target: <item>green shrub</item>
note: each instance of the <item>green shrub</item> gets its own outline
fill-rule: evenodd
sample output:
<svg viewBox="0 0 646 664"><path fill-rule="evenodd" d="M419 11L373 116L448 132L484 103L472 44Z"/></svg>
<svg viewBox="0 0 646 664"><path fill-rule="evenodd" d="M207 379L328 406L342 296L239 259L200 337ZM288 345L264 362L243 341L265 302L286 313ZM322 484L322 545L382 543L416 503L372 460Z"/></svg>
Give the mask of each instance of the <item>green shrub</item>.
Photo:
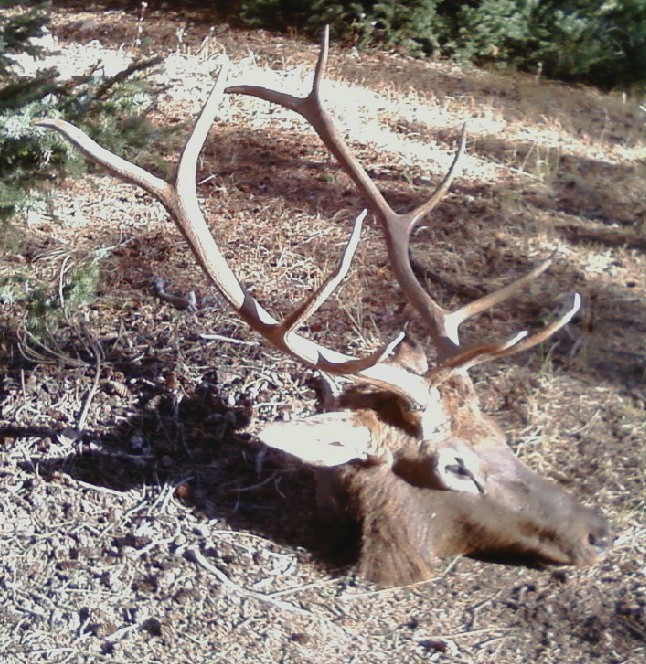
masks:
<svg viewBox="0 0 646 664"><path fill-rule="evenodd" d="M511 65L517 64L518 56L525 50L529 36L529 21L531 13L530 3L520 3L516 0L483 0L475 5L463 5L455 17L456 37L453 41L446 44L446 49L453 49L453 54L462 59L479 63L484 61L493 60Z"/></svg>
<svg viewBox="0 0 646 664"><path fill-rule="evenodd" d="M442 45L445 53L480 64L494 58L500 64L528 71L540 70L547 76L562 80L582 82L606 88L619 88L643 87L646 83L646 2L642 0L541 0L480 0L461 5L457 11L448 8L452 3L443 2L437 10L450 12L450 17L446 14L447 24L453 27L452 37Z"/></svg>
<svg viewBox="0 0 646 664"><path fill-rule="evenodd" d="M376 46L396 47L412 54L451 57L480 64L493 62L502 67L512 67L527 71L540 70L549 77L592 84L607 88L617 87L643 89L646 85L646 0L473 0L457 3L450 0L405 0L401 2L390 0L308 0L302 3L291 0L246 0L233 4L229 12L245 24L277 30L297 29L317 35L322 25L329 24L336 38L359 47Z"/></svg>
<svg viewBox="0 0 646 664"><path fill-rule="evenodd" d="M100 276L100 267L99 260L102 252L98 252L95 256L89 257L82 261L72 270L65 274L64 282L60 292L49 284L45 284L34 279L28 279L21 297L26 313L25 326L29 333L38 339L44 339L56 332L65 321L68 315L73 313L79 309L92 303L96 300ZM0 292L8 290L12 284L12 280L8 279L0 283Z"/></svg>
<svg viewBox="0 0 646 664"><path fill-rule="evenodd" d="M40 69L24 75L12 60L16 54L35 56L41 55L44 49L33 40L44 35L48 19L46 5L28 9L19 6L25 3L0 0L0 7L12 10L0 15L0 166L0 227L6 243L12 234L8 221L15 213L35 204L37 186L55 173L74 174L83 169L83 160L55 133L33 127L32 122L37 117L59 117L80 126L107 147L127 157L144 152L144 157L157 153L164 134L152 128L146 117L152 106L151 86L135 75L160 61L160 57L136 63L110 79L99 76L97 71L66 81L61 81L55 68Z"/></svg>
<svg viewBox="0 0 646 664"><path fill-rule="evenodd" d="M624 88L639 87L643 89L646 83L646 2L642 0L612 0L600 3L589 0L571 0L567 2L552 1L539 5L534 13L535 39L531 54L531 60L543 62L545 73L555 78L594 84L608 89L616 87Z"/></svg>

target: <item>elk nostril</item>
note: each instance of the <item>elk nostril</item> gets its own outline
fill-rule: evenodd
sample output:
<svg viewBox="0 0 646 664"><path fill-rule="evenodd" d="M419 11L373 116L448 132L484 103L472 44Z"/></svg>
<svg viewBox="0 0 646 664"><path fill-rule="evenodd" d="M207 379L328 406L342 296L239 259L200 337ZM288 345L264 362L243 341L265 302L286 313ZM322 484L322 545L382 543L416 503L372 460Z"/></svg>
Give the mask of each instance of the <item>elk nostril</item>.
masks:
<svg viewBox="0 0 646 664"><path fill-rule="evenodd" d="M604 551L609 548L610 544L610 538L609 534L605 532L601 533L590 532L588 535L588 541L589 545L600 551Z"/></svg>

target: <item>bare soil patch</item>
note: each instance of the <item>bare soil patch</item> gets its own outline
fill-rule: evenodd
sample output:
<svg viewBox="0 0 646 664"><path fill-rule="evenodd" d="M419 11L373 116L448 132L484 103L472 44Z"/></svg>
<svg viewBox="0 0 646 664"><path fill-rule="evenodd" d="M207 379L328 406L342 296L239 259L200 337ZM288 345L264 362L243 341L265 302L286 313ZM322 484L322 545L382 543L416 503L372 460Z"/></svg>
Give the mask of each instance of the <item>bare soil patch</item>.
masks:
<svg viewBox="0 0 646 664"><path fill-rule="evenodd" d="M611 517L617 538L607 562L590 569L540 570L489 564L462 558L443 561L434 580L412 588L380 590L353 576L352 533L343 542L318 516L308 471L261 447L253 434L263 422L317 410L316 377L258 343L207 288L175 228L148 196L97 173L52 187L49 214L25 222L26 252L1 254L1 276L23 279L25 296L1 300L3 380L0 461L0 653L4 662L405 662L642 662L644 655L644 393L646 321L644 282L644 119L634 102L524 77L457 68L385 54L332 51L329 76L339 100L337 114L360 157L395 208L408 209L430 192L449 159L465 120L470 134L468 166L432 219L415 234L414 257L434 278L428 287L447 306L510 281L558 246L556 264L522 299L477 320L468 333L482 338L527 328L549 318L578 289L585 301L583 312L552 344L476 373L483 405L502 423L521 459ZM274 312L285 311L333 266L361 201L309 129L283 113L251 100L232 99L202 157L199 192L216 236L242 281ZM231 30L199 14L115 12L60 11L54 29L63 46L100 40L103 45L170 54L200 51L203 60L227 52L242 71L288 71L287 86L315 62L317 47L294 38ZM327 345L363 351L400 330L410 314L396 292L377 227L369 224L349 281L306 330ZM29 290L44 283L56 299L73 270L93 262L100 267L99 296L38 340L24 333ZM158 122L182 124L205 88L192 89L187 75L160 102ZM179 311L151 296L151 280L159 274L179 293L195 288L201 305L196 312ZM341 97L364 100L354 122Z"/></svg>

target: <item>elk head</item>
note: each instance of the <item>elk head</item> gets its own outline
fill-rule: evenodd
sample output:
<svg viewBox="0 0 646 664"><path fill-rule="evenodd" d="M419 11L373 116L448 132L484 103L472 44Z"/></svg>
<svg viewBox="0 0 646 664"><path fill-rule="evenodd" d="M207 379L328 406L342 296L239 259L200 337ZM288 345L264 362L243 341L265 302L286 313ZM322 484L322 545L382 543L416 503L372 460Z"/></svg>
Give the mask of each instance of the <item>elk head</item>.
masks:
<svg viewBox="0 0 646 664"><path fill-rule="evenodd" d="M465 148L465 132L450 170L428 200L408 214L395 213L341 138L320 100L319 89L327 61L328 38L326 29L310 95L302 99L262 87L240 86L225 88L225 65L199 116L179 160L173 180L167 182L105 150L77 128L61 120L42 119L35 124L57 130L91 160L103 166L114 176L142 187L162 203L179 228L205 274L241 318L278 350L325 374L350 376L359 386L334 399L335 411L266 427L259 436L269 446L283 450L318 469L320 493L342 515L351 515L363 524L359 572L384 585L406 584L430 578L436 557L461 553L491 558L512 558L550 564L587 564L602 559L612 538L606 520L548 481L539 477L516 458L496 424L481 413L468 370L477 364L531 348L568 323L580 306L577 294L569 311L534 335L517 334L507 340L465 346L459 339L460 324L518 293L549 266L549 259L510 285L452 311L445 310L426 291L413 272L409 256L410 234L415 225L432 211L449 188ZM367 357L357 358L327 348L298 334L297 329L323 304L348 272L366 212L359 215L336 272L280 322L271 316L238 280L218 248L199 207L196 190L196 162L224 93L254 96L291 109L307 119L357 187L382 227L393 272L402 292L422 320L437 351L435 365L429 369L425 354L401 335Z"/></svg>

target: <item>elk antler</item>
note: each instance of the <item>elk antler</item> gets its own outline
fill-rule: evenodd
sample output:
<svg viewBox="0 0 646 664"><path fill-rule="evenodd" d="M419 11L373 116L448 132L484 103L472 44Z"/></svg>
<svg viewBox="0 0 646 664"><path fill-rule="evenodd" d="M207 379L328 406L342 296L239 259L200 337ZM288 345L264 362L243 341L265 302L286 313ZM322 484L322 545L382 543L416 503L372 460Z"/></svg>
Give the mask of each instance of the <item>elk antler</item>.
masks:
<svg viewBox="0 0 646 664"><path fill-rule="evenodd" d="M399 366L383 362L402 339L404 334L365 358L355 358L324 347L295 332L328 298L345 276L359 241L360 230L365 213L359 216L337 269L310 297L281 321L274 319L240 283L217 246L199 207L196 188L197 159L220 105L223 91L255 96L296 111L308 120L357 186L383 226L391 264L402 291L427 324L432 338L438 349L439 363L429 374L435 384L453 372L493 358L524 350L542 341L569 321L579 307L578 295L572 308L554 323L531 337L522 332L508 341L463 347L459 344L458 327L467 319L509 298L548 267L550 259L516 282L454 311L446 311L430 297L414 275L409 258L410 234L414 226L438 204L448 189L456 173L465 147L466 135L463 129L460 147L446 176L426 202L407 214L399 214L393 211L336 130L327 111L322 107L319 90L328 55L328 32L326 28L315 72L312 90L307 97L299 98L265 88L250 86L233 86L224 90L227 68L225 64L198 118L180 157L175 174L171 181L163 180L101 147L79 129L60 119L45 119L34 122L37 126L54 129L74 145L89 159L101 165L114 176L143 188L164 205L185 238L202 269L241 318L275 347L312 367L331 374L344 374L358 381L375 385L403 395L415 404L426 407L433 398L425 378Z"/></svg>
<svg viewBox="0 0 646 664"><path fill-rule="evenodd" d="M329 46L329 28L325 26L321 48L314 73L312 89L306 97L296 97L264 87L243 85L227 87L225 92L247 95L263 99L295 111L307 120L356 186L379 221L385 235L391 267L403 293L422 318L438 351L439 365L432 370L431 375L439 377L457 369L464 369L484 361L527 349L541 342L569 322L580 306L580 297L576 296L572 307L558 321L531 337L522 332L506 341L471 346L465 349L461 347L458 332L460 323L508 299L520 291L550 265L551 257L528 274L509 285L453 311L444 310L425 290L413 273L409 254L411 233L416 224L433 210L447 192L454 177L457 173L466 142L466 128L463 127L460 145L449 171L427 201L408 213L400 214L393 210L335 128L330 115L323 106L320 95L320 88L327 62Z"/></svg>
<svg viewBox="0 0 646 664"><path fill-rule="evenodd" d="M295 357L311 367L333 374L346 374L358 381L376 385L403 395L416 405L426 406L430 398L428 384L423 378L396 365L383 362L403 338L403 333L384 347L364 358L358 359L326 348L294 332L319 308L346 275L359 241L361 226L367 211L357 217L352 233L337 269L309 298L281 321L274 319L240 283L227 263L210 231L199 206L196 188L196 165L199 154L221 103L229 63L224 66L198 118L180 157L174 177L168 182L121 158L100 146L78 128L60 119L43 119L35 122L36 126L54 129L75 146L90 160L99 164L114 176L124 181L140 186L163 204L185 238L203 271L241 318L280 351Z"/></svg>

